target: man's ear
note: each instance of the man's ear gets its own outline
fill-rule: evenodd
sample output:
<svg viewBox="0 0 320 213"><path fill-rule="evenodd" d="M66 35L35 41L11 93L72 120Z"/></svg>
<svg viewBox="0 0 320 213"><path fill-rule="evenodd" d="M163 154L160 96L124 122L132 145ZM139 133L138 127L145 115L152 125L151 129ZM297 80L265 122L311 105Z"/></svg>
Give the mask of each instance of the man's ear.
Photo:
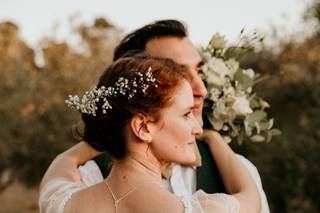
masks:
<svg viewBox="0 0 320 213"><path fill-rule="evenodd" d="M150 129L148 125L149 121L147 116L141 113L137 113L136 116L135 114L131 120L131 128L133 132L134 135L142 141L145 142L150 143L152 140L152 135Z"/></svg>

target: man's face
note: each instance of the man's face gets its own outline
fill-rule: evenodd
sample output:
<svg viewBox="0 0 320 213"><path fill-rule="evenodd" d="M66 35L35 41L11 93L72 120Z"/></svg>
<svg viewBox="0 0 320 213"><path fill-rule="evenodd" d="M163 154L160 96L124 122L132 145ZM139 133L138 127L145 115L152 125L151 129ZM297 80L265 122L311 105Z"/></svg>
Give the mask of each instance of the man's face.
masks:
<svg viewBox="0 0 320 213"><path fill-rule="evenodd" d="M202 110L204 99L207 93L207 91L202 80L200 76L202 73L202 62L201 58L196 49L187 37L181 38L170 36L165 37L156 38L149 41L146 45L146 53L151 54L149 55L165 58L169 58L179 64L184 65L187 69L191 77L191 81L190 83L192 88L194 100L194 114L201 125L203 124L202 117Z"/></svg>

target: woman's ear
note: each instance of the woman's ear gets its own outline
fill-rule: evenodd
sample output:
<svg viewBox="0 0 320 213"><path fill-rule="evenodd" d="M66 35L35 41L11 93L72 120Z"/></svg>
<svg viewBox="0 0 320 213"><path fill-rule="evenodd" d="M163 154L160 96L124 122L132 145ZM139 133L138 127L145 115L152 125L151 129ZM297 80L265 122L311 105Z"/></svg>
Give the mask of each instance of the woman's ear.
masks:
<svg viewBox="0 0 320 213"><path fill-rule="evenodd" d="M147 116L141 113L137 113L136 116L135 114L131 120L131 128L133 132L133 134L143 142L145 142L150 143L152 140L152 135L148 124L149 122Z"/></svg>

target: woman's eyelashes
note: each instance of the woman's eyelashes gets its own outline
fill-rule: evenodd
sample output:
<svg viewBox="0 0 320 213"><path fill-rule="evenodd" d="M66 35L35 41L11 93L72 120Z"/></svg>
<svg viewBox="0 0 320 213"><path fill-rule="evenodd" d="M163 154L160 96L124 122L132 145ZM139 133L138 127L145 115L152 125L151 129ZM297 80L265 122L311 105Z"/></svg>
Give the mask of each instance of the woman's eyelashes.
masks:
<svg viewBox="0 0 320 213"><path fill-rule="evenodd" d="M189 111L188 112L184 114L184 117L188 119L191 118L192 115L192 111L191 110Z"/></svg>

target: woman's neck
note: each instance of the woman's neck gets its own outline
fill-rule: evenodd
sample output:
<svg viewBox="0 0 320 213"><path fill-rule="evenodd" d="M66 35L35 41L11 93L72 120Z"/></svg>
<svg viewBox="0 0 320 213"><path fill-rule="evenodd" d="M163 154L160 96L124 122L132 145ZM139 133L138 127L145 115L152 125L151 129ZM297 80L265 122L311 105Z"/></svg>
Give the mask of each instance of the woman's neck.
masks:
<svg viewBox="0 0 320 213"><path fill-rule="evenodd" d="M153 155L142 154L137 152L129 152L125 159L118 161L117 161L113 164L111 174L110 172L110 177L114 176L116 178L120 178L124 181L129 178L134 179L138 181L146 180L150 180L160 182L161 180L161 169L163 165L163 163L158 161Z"/></svg>

